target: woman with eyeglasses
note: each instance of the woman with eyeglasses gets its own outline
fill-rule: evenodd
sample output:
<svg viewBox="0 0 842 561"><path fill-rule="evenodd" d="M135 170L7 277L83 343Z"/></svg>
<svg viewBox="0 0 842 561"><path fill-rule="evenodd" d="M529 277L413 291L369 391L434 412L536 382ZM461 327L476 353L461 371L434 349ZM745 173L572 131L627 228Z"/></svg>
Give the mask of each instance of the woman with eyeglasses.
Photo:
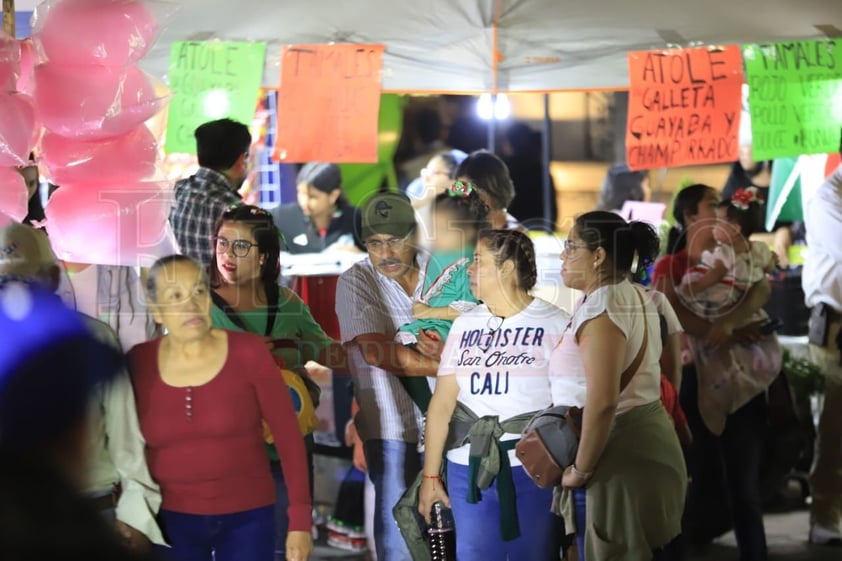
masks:
<svg viewBox="0 0 842 561"><path fill-rule="evenodd" d="M287 388L260 336L213 328L210 315L211 299L206 273L190 257L175 255L158 260L149 271L146 292L154 319L166 328L166 336L133 347L128 356L149 468L162 490L161 526L171 548L160 553L173 561L273 561L275 533L275 486L264 452L261 421L265 420L275 437L274 445L289 487L289 533L285 546L289 561L306 561L312 549L309 486L306 455Z"/></svg>
<svg viewBox="0 0 842 561"><path fill-rule="evenodd" d="M443 352L435 390L428 411L426 430L426 450L422 484L419 494L419 512L429 521L432 507L438 500L451 507L455 518L457 558L461 561L547 561L559 559L558 520L550 513L553 491L536 487L515 456L514 448L530 418L552 403L549 370L551 352L559 341L567 316L552 304L529 295L538 278L533 242L522 232L507 230L481 231L469 272L471 289L481 304L454 321ZM473 469L497 457L497 468Z"/></svg>
<svg viewBox="0 0 842 561"><path fill-rule="evenodd" d="M316 427L315 410L317 396L301 389L314 386L309 377L330 380L328 368L345 368L345 356L342 347L327 336L311 314L309 309L293 291L278 286L280 244L281 238L270 213L258 207L242 205L231 208L223 214L216 230L214 255L211 262L210 279L214 305L211 315L214 326L222 329L245 331L260 335L283 369L296 373L296 377L287 372L287 377L312 466L313 431ZM267 451L277 486L277 550L282 554L286 538L288 490L271 438L267 438Z"/></svg>

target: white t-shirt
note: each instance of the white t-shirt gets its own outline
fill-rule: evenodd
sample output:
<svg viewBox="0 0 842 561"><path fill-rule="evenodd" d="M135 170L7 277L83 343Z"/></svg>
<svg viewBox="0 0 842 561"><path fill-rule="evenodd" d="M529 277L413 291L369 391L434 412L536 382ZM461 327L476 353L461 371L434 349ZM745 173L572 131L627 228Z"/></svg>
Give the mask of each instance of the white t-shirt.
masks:
<svg viewBox="0 0 842 561"><path fill-rule="evenodd" d="M623 350L623 370L629 367L637 355L643 342L644 332L644 318L648 333L647 347L641 365L619 398L617 415L634 407L647 404L660 399L660 361L662 346L659 314L663 315L666 321L668 335L681 331L680 323L674 311L663 295L655 291L647 291L626 281L616 284L599 288L588 297L580 300L564 334L562 341L552 356L551 380L553 403L557 405L585 406L587 374L576 337L586 322L604 313L621 331L626 338L626 344ZM642 291L647 313L642 313L638 290Z"/></svg>
<svg viewBox="0 0 842 561"><path fill-rule="evenodd" d="M516 315L505 319L492 315L487 306L481 305L460 317L454 322L443 351L438 376L455 376L459 387L458 400L479 416L497 416L502 421L526 413L546 408L552 404L549 377L549 367L552 350L558 343L569 318L562 310L543 300L536 298L528 307ZM448 460L463 465L468 465L469 445L448 452ZM519 439L521 434L505 434L501 440ZM521 465L511 450L509 456L512 465Z"/></svg>

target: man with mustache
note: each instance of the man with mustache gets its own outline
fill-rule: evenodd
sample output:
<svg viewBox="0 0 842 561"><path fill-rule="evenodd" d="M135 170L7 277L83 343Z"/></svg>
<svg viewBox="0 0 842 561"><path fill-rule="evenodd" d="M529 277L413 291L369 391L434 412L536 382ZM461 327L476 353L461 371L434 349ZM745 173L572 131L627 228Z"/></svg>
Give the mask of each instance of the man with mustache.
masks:
<svg viewBox="0 0 842 561"><path fill-rule="evenodd" d="M443 342L422 334L415 350L396 342L394 336L398 327L413 320L412 305L423 285L414 211L408 198L397 193L378 193L361 208L361 236L369 256L343 274L337 283L336 309L341 331L341 342L345 345L359 410L354 419L356 431L363 443L368 473L375 488L375 537L378 559L389 561L412 561L409 552L391 513L393 508L422 467L419 439L422 434L423 417L400 378L435 377Z"/></svg>

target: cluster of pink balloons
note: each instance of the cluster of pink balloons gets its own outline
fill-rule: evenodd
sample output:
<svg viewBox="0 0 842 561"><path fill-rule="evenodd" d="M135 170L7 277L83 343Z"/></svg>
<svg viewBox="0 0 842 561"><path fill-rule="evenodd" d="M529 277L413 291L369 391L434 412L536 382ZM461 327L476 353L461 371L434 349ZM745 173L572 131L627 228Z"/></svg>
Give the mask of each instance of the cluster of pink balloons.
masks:
<svg viewBox="0 0 842 561"><path fill-rule="evenodd" d="M31 98L17 91L21 75L22 49L20 43L0 30L0 224L12 220L21 221L27 215L27 190L22 176L17 168L26 165L37 140L36 114Z"/></svg>
<svg viewBox="0 0 842 561"><path fill-rule="evenodd" d="M159 82L135 66L149 51L160 28L153 11L155 0L48 0L35 9L32 42L39 57L25 86L31 89L37 115L44 128L40 156L51 181L59 186L46 207L47 225L56 255L68 261L120 265L137 264L138 256L156 245L168 232L169 191L155 180L158 153L156 140L144 123L161 110L166 100Z"/></svg>

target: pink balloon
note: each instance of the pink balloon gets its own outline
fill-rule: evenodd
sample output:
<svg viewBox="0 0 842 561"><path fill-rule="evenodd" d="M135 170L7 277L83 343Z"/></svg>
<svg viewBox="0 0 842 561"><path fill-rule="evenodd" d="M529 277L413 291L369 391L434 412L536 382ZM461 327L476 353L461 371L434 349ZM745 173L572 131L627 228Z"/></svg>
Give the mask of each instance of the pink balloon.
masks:
<svg viewBox="0 0 842 561"><path fill-rule="evenodd" d="M35 47L30 39L25 39L19 42L20 48L20 71L16 86L17 91L31 93L30 88L32 80L32 76L38 57Z"/></svg>
<svg viewBox="0 0 842 561"><path fill-rule="evenodd" d="M56 254L61 259L74 262L117 265L136 265L144 256L157 255L162 244L166 241L168 212L171 205L171 190L168 184L160 182L130 184L98 189L83 185L62 186L54 193L45 209L47 224Z"/></svg>
<svg viewBox="0 0 842 561"><path fill-rule="evenodd" d="M17 80L20 72L21 50L19 42L11 38L0 28L0 91L11 91L15 90Z"/></svg>
<svg viewBox="0 0 842 561"><path fill-rule="evenodd" d="M85 65L92 64L113 67L124 67L137 62L147 54L153 43L159 27L146 3L134 0L53 0L44 3L36 9L33 36L40 45L45 56L52 62L74 65Z"/></svg>
<svg viewBox="0 0 842 561"><path fill-rule="evenodd" d="M34 96L39 116L45 127L52 132L69 138L99 140L123 135L145 122L162 108L165 98L157 96L152 78L134 66L121 71L99 66L86 66L64 67L50 62L36 67L34 74Z"/></svg>
<svg viewBox="0 0 842 561"><path fill-rule="evenodd" d="M47 132L41 140L41 157L49 169L49 176L52 182L59 185L86 183L99 185L106 184L118 184L148 178L156 173L156 161L158 153L156 140L147 127L141 126L124 135L101 141L86 141L71 139Z"/></svg>
<svg viewBox="0 0 842 561"><path fill-rule="evenodd" d="M31 97L22 94L12 93L0 93L0 166L17 166L26 164L29 160L29 156L37 140L36 116Z"/></svg>
<svg viewBox="0 0 842 561"><path fill-rule="evenodd" d="M0 214L6 215L18 222L22 221L28 214L28 192L22 175L14 168L5 167L0 169Z"/></svg>

